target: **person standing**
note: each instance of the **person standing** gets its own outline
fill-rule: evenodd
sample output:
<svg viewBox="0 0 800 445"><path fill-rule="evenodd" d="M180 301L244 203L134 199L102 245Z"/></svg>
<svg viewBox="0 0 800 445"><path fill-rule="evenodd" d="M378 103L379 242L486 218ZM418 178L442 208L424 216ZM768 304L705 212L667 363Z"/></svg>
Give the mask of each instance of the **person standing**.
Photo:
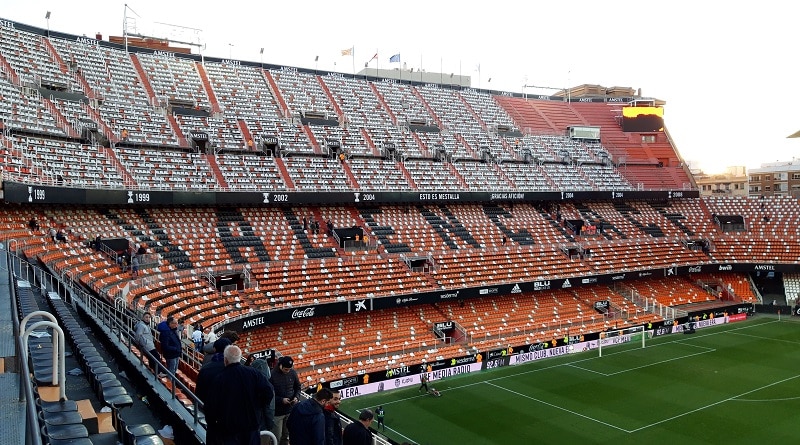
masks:
<svg viewBox="0 0 800 445"><path fill-rule="evenodd" d="M359 415L358 421L350 424L344 429L343 436L343 445L372 445L373 441L372 432L368 429L374 417L373 413L368 409L364 409Z"/></svg>
<svg viewBox="0 0 800 445"><path fill-rule="evenodd" d="M202 326L198 323L192 333L192 340L194 344L195 348L197 352L202 354L203 350L204 342Z"/></svg>
<svg viewBox="0 0 800 445"><path fill-rule="evenodd" d="M138 255L134 253L134 254L131 255L131 267L132 277L137 277L138 275L140 264L140 260Z"/></svg>
<svg viewBox="0 0 800 445"><path fill-rule="evenodd" d="M269 403L270 399L274 397L268 381L262 373L241 363L242 357L241 349L235 345L229 345L224 350L224 369L214 380L209 402L206 406L206 416L209 424L214 424L222 444L227 445L260 445L260 439L258 417L259 410Z"/></svg>
<svg viewBox="0 0 800 445"><path fill-rule="evenodd" d="M161 350L167 363L167 369L173 376L177 373L179 360L182 352L180 339L178 335L178 320L170 316L166 321L159 323L158 327Z"/></svg>
<svg viewBox="0 0 800 445"><path fill-rule="evenodd" d="M325 445L342 445L342 435L343 431L341 419L340 417L336 412L341 403L341 397L339 389L331 389L332 397L328 404L323 407L323 412L325 416Z"/></svg>
<svg viewBox="0 0 800 445"><path fill-rule="evenodd" d="M289 356L281 356L271 374L270 380L273 385L275 392L275 424L272 432L278 440L278 445L289 445L289 433L286 423L290 412L293 406L298 403L301 387L299 379L296 372L293 368L293 359Z"/></svg>
<svg viewBox="0 0 800 445"><path fill-rule="evenodd" d="M427 372L423 372L420 376L421 384L419 388L418 387L418 391L420 391L424 389L426 393L427 393L429 389L428 386L428 380L429 380Z"/></svg>
<svg viewBox="0 0 800 445"><path fill-rule="evenodd" d="M330 390L326 388L321 388L313 397L302 401L292 408L286 423L289 434L291 445L325 445L326 435L326 422L323 407L329 403L332 398L332 394Z"/></svg>
<svg viewBox="0 0 800 445"><path fill-rule="evenodd" d="M275 398L273 397L269 404L265 406L260 416L259 423L259 431L270 431L274 428L275 406ZM263 359L255 359L250 366L260 372L269 380L271 376L271 372L267 362ZM270 381L270 387L274 390Z"/></svg>
<svg viewBox="0 0 800 445"><path fill-rule="evenodd" d="M207 414L212 402L212 396L215 390L215 379L225 370L224 353L225 348L231 344L228 339L220 339L215 342L213 346L216 352L212 357L212 360L202 366L197 376L195 394L203 404L203 411ZM219 445L221 440L220 433L220 427L218 424L208 421L206 431L206 443L209 445Z"/></svg>
<svg viewBox="0 0 800 445"><path fill-rule="evenodd" d="M158 373L160 378L162 376L158 369L158 363L160 362L161 356L155 345L154 338L151 327L151 313L145 312L135 326L135 340L139 347L150 354L148 357L148 364L152 371Z"/></svg>
<svg viewBox="0 0 800 445"><path fill-rule="evenodd" d="M378 428L376 429L380 429L382 428L385 432L385 427L384 420L385 412L381 405L376 409L375 413L375 416L378 422Z"/></svg>

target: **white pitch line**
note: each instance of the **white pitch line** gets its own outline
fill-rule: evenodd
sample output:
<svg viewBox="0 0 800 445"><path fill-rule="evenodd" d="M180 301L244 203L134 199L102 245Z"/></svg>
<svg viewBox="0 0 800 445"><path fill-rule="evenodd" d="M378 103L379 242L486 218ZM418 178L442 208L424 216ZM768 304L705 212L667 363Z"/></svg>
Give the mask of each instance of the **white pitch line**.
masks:
<svg viewBox="0 0 800 445"><path fill-rule="evenodd" d="M742 336L754 338L769 341L786 343L794 345L800 345L800 342L787 340L777 339L759 336L748 334L736 332L732 332L732 334Z"/></svg>
<svg viewBox="0 0 800 445"><path fill-rule="evenodd" d="M568 363L570 364L566 364L566 366L581 370L582 371L599 374L599 375L608 377L608 374L598 371L587 368L584 368L576 365L572 363Z"/></svg>
<svg viewBox="0 0 800 445"><path fill-rule="evenodd" d="M661 364L690 357L704 354L717 351L715 348L710 350L696 353L673 358L651 363L644 365L623 370L608 374L605 375L612 376L636 370L646 368L652 366Z"/></svg>
<svg viewBox="0 0 800 445"><path fill-rule="evenodd" d="M523 397L530 398L539 402L569 412L573 412L568 410L531 397L491 383L491 382L532 373L544 371L561 367L573 367L579 369L586 369L574 365L578 363L600 359L597 355L567 363L561 363L511 374L468 384L452 387L442 391L442 392L466 388L477 385L484 384L489 384L519 395ZM656 344L650 347L664 346L671 344L679 344L708 349L709 348L689 343L689 341L701 338L730 333L738 333L735 331L740 331L767 324L778 323L780 320L772 320L761 323L756 323L746 326L693 336L692 339L677 339ZM687 413L667 419L630 431L624 429L577 413L574 414L628 433L635 432L682 416L689 413ZM781 381L755 389L707 406L696 409L690 412L696 412L701 410L750 393L783 382ZM383 403L383 405L388 405L409 400L428 395L417 395ZM619 351L607 355L611 355L623 353L627 351ZM414 443L416 442L404 436L402 436ZM800 376L796 376L785 380L789 380ZM401 436L403 435L393 430L391 430Z"/></svg>
<svg viewBox="0 0 800 445"><path fill-rule="evenodd" d="M485 382L487 384L514 394L554 408L574 415L609 427L624 432L630 432L622 428L617 426L591 417L542 400L501 386L493 383Z"/></svg>
<svg viewBox="0 0 800 445"><path fill-rule="evenodd" d="M677 419L712 407L729 401L733 401L737 398L742 396L786 382L800 377L800 375L796 375L791 377L762 386L745 392L695 409L652 423L627 432L634 433L651 427Z"/></svg>

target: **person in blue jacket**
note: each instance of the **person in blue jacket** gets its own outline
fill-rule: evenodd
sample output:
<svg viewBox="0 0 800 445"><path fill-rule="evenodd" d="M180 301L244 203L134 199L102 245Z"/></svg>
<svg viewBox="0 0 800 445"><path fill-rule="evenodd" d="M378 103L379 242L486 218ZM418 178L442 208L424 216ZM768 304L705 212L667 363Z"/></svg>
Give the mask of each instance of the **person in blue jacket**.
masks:
<svg viewBox="0 0 800 445"><path fill-rule="evenodd" d="M180 339L178 335L178 320L173 317L168 317L167 320L158 324L157 329L159 333L159 339L161 347L161 352L167 363L167 370L174 376L178 369L178 365L182 352Z"/></svg>
<svg viewBox="0 0 800 445"><path fill-rule="evenodd" d="M313 397L302 401L293 407L289 415L287 422L287 427L289 431L289 440L292 445L325 445L325 441L326 423L323 408L332 398L332 394L330 390L326 388L321 388Z"/></svg>

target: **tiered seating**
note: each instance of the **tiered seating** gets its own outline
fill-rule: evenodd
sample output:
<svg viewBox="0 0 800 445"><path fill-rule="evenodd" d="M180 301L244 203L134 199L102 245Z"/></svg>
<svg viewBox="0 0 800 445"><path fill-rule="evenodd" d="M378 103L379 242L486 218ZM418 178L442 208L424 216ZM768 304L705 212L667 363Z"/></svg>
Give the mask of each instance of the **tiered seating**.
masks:
<svg viewBox="0 0 800 445"><path fill-rule="evenodd" d="M288 263L273 263L255 266L251 269L254 279L258 281L258 286L263 292L262 297L256 298L255 303L263 307L271 307L298 306L376 296L384 296L424 291L430 288L427 277L418 273L413 273L398 259L390 258L385 260L372 256L361 256L348 258L327 258Z"/></svg>
<svg viewBox="0 0 800 445"><path fill-rule="evenodd" d="M293 116L298 116L303 112L313 111L323 113L331 117L335 117L334 109L317 79L316 75L296 71L296 70L284 69L286 70L271 70L272 75L277 83L287 104Z"/></svg>
<svg viewBox="0 0 800 445"><path fill-rule="evenodd" d="M357 127L349 127L349 125L341 126L327 126L309 125L309 127L314 134L317 141L321 143L328 140L339 141L343 150L352 155L359 154L372 154L365 139L360 131Z"/></svg>
<svg viewBox="0 0 800 445"><path fill-rule="evenodd" d="M583 174L593 185L593 190L632 190L633 188L624 177L619 174L619 172L612 167L607 165L585 164L578 167Z"/></svg>
<svg viewBox="0 0 800 445"><path fill-rule="evenodd" d="M288 190L282 179L274 158L251 155L239 155L219 154L216 159L218 165L226 182L231 189L252 190Z"/></svg>
<svg viewBox="0 0 800 445"><path fill-rule="evenodd" d="M534 164L523 164L507 163L500 166L502 170L505 174L518 190L523 191L542 191L555 189L554 183L550 182L541 167Z"/></svg>
<svg viewBox="0 0 800 445"><path fill-rule="evenodd" d="M511 185L500 176L500 169L494 164L490 164L479 162L458 162L453 165L461 176L472 190L507 190L511 189Z"/></svg>
<svg viewBox="0 0 800 445"><path fill-rule="evenodd" d="M329 191L334 190L348 190L352 188L338 160L334 160L321 158L286 158L284 161L287 170L297 190Z"/></svg>
<svg viewBox="0 0 800 445"><path fill-rule="evenodd" d="M800 274L796 273L786 273L783 275L787 304L796 306L800 306ZM739 295L736 287L734 287L735 292Z"/></svg>
<svg viewBox="0 0 800 445"><path fill-rule="evenodd" d="M68 186L83 187L123 187L123 178L116 170L113 163L105 156L104 152L95 147L89 148L75 142L56 141L48 139L17 136L14 145L22 150L22 156L43 176L49 178L50 182L54 184L61 183Z"/></svg>
<svg viewBox="0 0 800 445"><path fill-rule="evenodd" d="M387 161L379 159L361 158L353 158L348 161L350 169L358 184L361 190L397 190L406 191L410 190L410 185L402 173L396 166L395 162Z"/></svg>
<svg viewBox="0 0 800 445"><path fill-rule="evenodd" d="M541 166L544 171L550 178L559 190L591 190L592 188L591 184L587 178L577 175L574 167L562 164L550 164L546 163Z"/></svg>
<svg viewBox="0 0 800 445"><path fill-rule="evenodd" d="M66 135L62 129L58 127L52 115L45 110L39 98L38 92L34 92L29 96L24 95L4 77L0 79L0 96L3 99L0 103L0 111L3 115L8 116L6 125L11 128L30 132L62 136Z"/></svg>
<svg viewBox="0 0 800 445"><path fill-rule="evenodd" d="M446 164L438 162L418 160L407 160L404 164L405 169L408 171L416 185L421 190L451 191L462 190L465 188L453 175Z"/></svg>
<svg viewBox="0 0 800 445"><path fill-rule="evenodd" d="M590 262L596 273L604 273L627 272L649 268L666 268L674 265L695 264L701 264L708 261L708 257L700 251L686 249L679 240L660 238L649 240L644 243L640 240L587 241L583 243L584 248L589 248L592 252Z"/></svg>
<svg viewBox="0 0 800 445"><path fill-rule="evenodd" d="M203 88L201 81L191 60L174 57L174 53L139 53L138 57L156 97L174 103L179 103L184 106L210 108L210 102Z"/></svg>
<svg viewBox="0 0 800 445"><path fill-rule="evenodd" d="M743 262L773 262L798 263L800 259L800 249L797 248L800 237L797 232L797 221L800 216L800 206L795 198L787 197L772 197L763 199L723 197L710 197L707 201L709 214L740 215L744 217L747 233L724 233L712 238L715 248L712 257L720 261Z"/></svg>
<svg viewBox="0 0 800 445"><path fill-rule="evenodd" d="M751 283L747 274L735 273L701 273L692 275L692 278L697 282L703 283L717 289L731 291L743 302L758 302L758 298L751 286ZM787 296L791 294L787 287ZM787 281L787 275L784 275L784 280Z"/></svg>
<svg viewBox="0 0 800 445"><path fill-rule="evenodd" d="M635 291L642 297L650 300L654 300L665 306L675 307L704 302L710 302L715 301L714 297L695 285L683 278L673 278L669 279L661 278L655 279L647 279L630 282L625 282L622 286L627 287Z"/></svg>
<svg viewBox="0 0 800 445"><path fill-rule="evenodd" d="M287 150L294 152L311 152L311 145L306 135L299 126L287 122L280 114L278 108L278 103L268 85L263 71L257 68L241 65L235 65L220 63L206 63L205 68L223 112L228 126L232 126L235 119L244 119L253 138L256 149L264 135L270 135L278 138L282 147Z"/></svg>
<svg viewBox="0 0 800 445"><path fill-rule="evenodd" d="M110 127L118 137L123 129L128 130L127 142L164 145L177 145L177 138L169 126L164 115L154 110L126 51L94 45L86 41L51 38L52 42L64 59L76 65L94 93L98 94L103 100L97 109L104 123Z"/></svg>
<svg viewBox="0 0 800 445"><path fill-rule="evenodd" d="M172 151L148 149L138 149L118 148L117 156L124 167L133 177L139 185L151 189L187 189L194 188L217 189L218 185L208 163L201 154L178 151Z"/></svg>

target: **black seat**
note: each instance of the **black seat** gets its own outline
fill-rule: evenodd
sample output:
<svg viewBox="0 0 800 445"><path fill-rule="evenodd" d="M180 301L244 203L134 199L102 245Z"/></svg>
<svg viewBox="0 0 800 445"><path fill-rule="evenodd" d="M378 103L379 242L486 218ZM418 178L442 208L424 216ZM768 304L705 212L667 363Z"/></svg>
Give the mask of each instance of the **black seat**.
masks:
<svg viewBox="0 0 800 445"><path fill-rule="evenodd" d="M37 404L41 407L42 411L49 413L63 412L70 411L78 411L77 402L73 400L55 401L45 401L37 398Z"/></svg>
<svg viewBox="0 0 800 445"><path fill-rule="evenodd" d="M49 442L50 445L94 445L92 441L88 438L76 438L74 439L51 439Z"/></svg>
<svg viewBox="0 0 800 445"><path fill-rule="evenodd" d="M66 424L64 425L47 425L42 427L43 436L44 436L51 440L56 439L73 439L88 438L88 431L83 424Z"/></svg>
<svg viewBox="0 0 800 445"><path fill-rule="evenodd" d="M127 392L124 387L114 387L104 390L102 396L104 403L114 409L129 407L133 405L133 399Z"/></svg>
<svg viewBox="0 0 800 445"><path fill-rule="evenodd" d="M125 440L123 441L123 445L132 445L138 443L136 439L143 439L149 436L157 435L157 432L154 427L148 424L134 424L132 425L127 425L125 429Z"/></svg>
<svg viewBox="0 0 800 445"><path fill-rule="evenodd" d="M51 426L73 424L82 424L83 419L78 411L65 411L51 412L41 411L40 415L46 426Z"/></svg>
<svg viewBox="0 0 800 445"><path fill-rule="evenodd" d="M157 435L152 435L148 436L138 437L134 440L133 445L163 445L164 443L160 437L156 434Z"/></svg>

